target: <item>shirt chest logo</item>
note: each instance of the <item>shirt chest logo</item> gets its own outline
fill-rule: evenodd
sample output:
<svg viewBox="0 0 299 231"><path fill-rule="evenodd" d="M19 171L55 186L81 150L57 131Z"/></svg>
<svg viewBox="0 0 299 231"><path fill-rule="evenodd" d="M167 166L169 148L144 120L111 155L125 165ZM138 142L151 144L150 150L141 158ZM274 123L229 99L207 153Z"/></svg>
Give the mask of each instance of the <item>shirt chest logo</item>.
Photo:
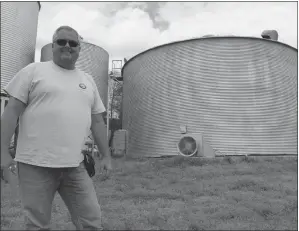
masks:
<svg viewBox="0 0 299 231"><path fill-rule="evenodd" d="M84 83L80 83L79 86L80 88L85 89L86 89L86 85Z"/></svg>

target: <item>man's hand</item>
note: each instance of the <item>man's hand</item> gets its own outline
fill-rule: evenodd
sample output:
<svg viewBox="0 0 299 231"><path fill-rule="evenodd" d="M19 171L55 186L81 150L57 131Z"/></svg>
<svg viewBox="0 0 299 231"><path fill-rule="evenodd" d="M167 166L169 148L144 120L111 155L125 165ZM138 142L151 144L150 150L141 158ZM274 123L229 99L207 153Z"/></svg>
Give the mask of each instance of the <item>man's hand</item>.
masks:
<svg viewBox="0 0 299 231"><path fill-rule="evenodd" d="M10 154L8 149L3 149L5 150L1 150L1 178L7 183L11 182L11 174L16 174L16 164L11 155Z"/></svg>
<svg viewBox="0 0 299 231"><path fill-rule="evenodd" d="M110 156L107 156L103 157L100 161L100 170L103 171L110 172L112 169L111 158Z"/></svg>
<svg viewBox="0 0 299 231"><path fill-rule="evenodd" d="M107 180L105 179L109 178L112 168L111 157L107 155L108 156L105 156L101 159L99 165L101 174L102 173L104 173L103 177L105 177L101 180Z"/></svg>
<svg viewBox="0 0 299 231"><path fill-rule="evenodd" d="M1 152L1 169L8 168L14 163L13 159L9 151L9 149L2 149Z"/></svg>

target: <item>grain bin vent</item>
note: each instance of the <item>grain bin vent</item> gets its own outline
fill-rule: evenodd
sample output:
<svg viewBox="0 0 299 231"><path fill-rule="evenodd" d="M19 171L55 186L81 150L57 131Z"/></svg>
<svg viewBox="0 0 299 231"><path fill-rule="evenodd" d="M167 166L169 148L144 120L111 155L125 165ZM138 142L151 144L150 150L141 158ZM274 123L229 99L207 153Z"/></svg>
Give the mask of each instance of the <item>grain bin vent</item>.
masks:
<svg viewBox="0 0 299 231"><path fill-rule="evenodd" d="M271 40L278 41L278 32L275 30L264 30L261 35L262 38Z"/></svg>
<svg viewBox="0 0 299 231"><path fill-rule="evenodd" d="M187 135L182 137L181 138L178 143L178 147L179 153L180 154L184 156L190 157L191 156L195 156L193 155L197 154L197 146L198 146L195 138L191 136Z"/></svg>
<svg viewBox="0 0 299 231"><path fill-rule="evenodd" d="M200 38L204 38L215 37L215 35L209 34L207 35L205 35Z"/></svg>
<svg viewBox="0 0 299 231"><path fill-rule="evenodd" d="M205 141L203 136L199 133L193 133L189 134L186 134L182 136L177 144L177 148L180 155L187 157L197 156L206 157L212 158L216 156L215 152L211 146Z"/></svg>

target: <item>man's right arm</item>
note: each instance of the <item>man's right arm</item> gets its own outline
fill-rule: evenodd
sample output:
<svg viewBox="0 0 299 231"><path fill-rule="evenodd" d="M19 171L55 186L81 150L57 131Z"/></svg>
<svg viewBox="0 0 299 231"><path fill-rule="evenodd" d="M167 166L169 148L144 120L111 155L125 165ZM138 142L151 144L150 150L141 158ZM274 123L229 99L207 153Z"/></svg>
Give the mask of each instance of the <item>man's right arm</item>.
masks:
<svg viewBox="0 0 299 231"><path fill-rule="evenodd" d="M11 142L11 139L15 131L15 129L17 125L17 121L19 117L23 112L26 106L23 102L11 96L6 107L5 108L3 113L1 117L1 168L4 167L9 167L12 162L13 159L9 151L9 147Z"/></svg>
<svg viewBox="0 0 299 231"><path fill-rule="evenodd" d="M9 148L12 136L13 136L15 129L17 125L17 121L19 117L23 112L25 109L26 105L21 101L13 97L10 97L7 105L5 108L3 113L1 117L1 154L7 155Z"/></svg>
<svg viewBox="0 0 299 231"><path fill-rule="evenodd" d="M28 102L28 98L30 90L31 82L32 78L34 74L35 64L30 64L24 68L17 73L14 77L8 84L5 89L5 90L10 96L7 106L5 108L3 113L1 117L1 168L5 167L9 167L12 161L12 158L9 153L9 148L12 136L13 136L17 123L19 117L24 111Z"/></svg>

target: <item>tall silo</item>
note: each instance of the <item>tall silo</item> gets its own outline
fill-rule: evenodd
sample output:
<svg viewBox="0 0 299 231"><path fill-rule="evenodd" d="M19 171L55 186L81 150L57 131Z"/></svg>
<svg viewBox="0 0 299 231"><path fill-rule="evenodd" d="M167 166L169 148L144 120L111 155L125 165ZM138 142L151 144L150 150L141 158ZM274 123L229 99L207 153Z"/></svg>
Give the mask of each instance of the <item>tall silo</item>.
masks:
<svg viewBox="0 0 299 231"><path fill-rule="evenodd" d="M37 33L38 17L41 6L39 2L1 2L1 66L0 70L1 76L1 114L3 111L5 98L5 94L2 90L15 75L19 71L30 63L34 62L36 42Z"/></svg>
<svg viewBox="0 0 299 231"><path fill-rule="evenodd" d="M135 56L126 63L122 70L123 82L123 116L122 120L123 128L128 131L128 141L127 154L133 156L147 156L178 155L177 144L182 135L182 127L187 128L187 134L202 134L206 141L218 154L229 155L248 154L268 155L275 154L297 154L297 49L277 41L250 37L226 36L219 37L215 36L171 43L150 49Z"/></svg>
<svg viewBox="0 0 299 231"><path fill-rule="evenodd" d="M91 75L93 78L97 86L102 100L107 110L107 102L108 80L109 56L107 51L100 47L85 41L81 41L81 51L78 59L76 65L77 68ZM41 51L41 62L52 60L53 56L52 55L52 43L51 43L44 46Z"/></svg>

